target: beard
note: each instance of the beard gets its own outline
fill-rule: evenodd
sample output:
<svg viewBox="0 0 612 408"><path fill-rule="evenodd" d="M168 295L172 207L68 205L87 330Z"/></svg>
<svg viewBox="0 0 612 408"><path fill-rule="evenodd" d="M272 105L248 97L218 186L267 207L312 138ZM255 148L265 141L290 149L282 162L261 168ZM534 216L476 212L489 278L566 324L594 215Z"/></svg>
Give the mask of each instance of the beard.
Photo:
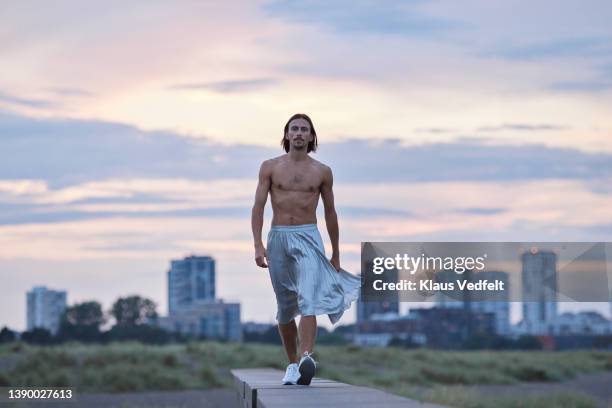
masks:
<svg viewBox="0 0 612 408"><path fill-rule="evenodd" d="M305 143L301 145L297 145L293 144L292 147L292 149L296 150L300 150L300 151L305 149L307 146L307 144Z"/></svg>

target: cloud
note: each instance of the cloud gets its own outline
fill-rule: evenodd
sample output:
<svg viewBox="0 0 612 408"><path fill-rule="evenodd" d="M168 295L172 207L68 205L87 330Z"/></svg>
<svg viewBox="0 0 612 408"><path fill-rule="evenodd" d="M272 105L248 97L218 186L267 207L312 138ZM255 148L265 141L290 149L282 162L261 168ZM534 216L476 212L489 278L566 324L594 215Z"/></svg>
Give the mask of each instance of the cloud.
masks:
<svg viewBox="0 0 612 408"><path fill-rule="evenodd" d="M93 93L84 89L68 87L51 87L46 89L52 93L60 96L71 97L91 97L95 95Z"/></svg>
<svg viewBox="0 0 612 408"><path fill-rule="evenodd" d="M504 208L495 208L474 207L470 208L463 208L455 210L459 213L469 214L474 215L494 215L502 213L508 210Z"/></svg>
<svg viewBox="0 0 612 408"><path fill-rule="evenodd" d="M554 81L546 86L547 91L566 93L598 93L608 91L612 88L612 65L601 64L592 67L586 75L581 75L582 79L574 79ZM610 54L612 56L612 50Z"/></svg>
<svg viewBox="0 0 612 408"><path fill-rule="evenodd" d="M457 129L451 128L433 127L429 127L431 128L417 128L413 130L417 133L419 133L440 134L442 134L457 133Z"/></svg>
<svg viewBox="0 0 612 408"><path fill-rule="evenodd" d="M197 215L191 216L150 214L146 217L136 212L108 211L125 214L95 218L68 219L51 222L27 217L41 209L85 212L81 205L102 205L130 204L124 193L131 191L135 208L150 197L152 202L171 206L180 201L199 206L198 197L212 192L207 183L183 182L176 180L116 180L85 185L84 191L113 191L118 203L108 197L76 198L79 186L70 186L71 194L58 194L53 187L23 188L13 199L30 200L38 194L72 198L76 201L30 208L22 202L13 204L12 210L23 222L0 226L0 265L3 272L4 296L0 298L0 311L14 310L27 289L39 283L68 290L72 301L87 297L110 303L120 295L134 291L165 302L165 277L169 259L178 259L190 254L213 255L218 261L218 292L220 296L240 299L244 308L262 314L264 310L276 310L272 300L267 306L256 303L270 298L271 289L264 271L253 265L252 242L247 205L242 205L242 215ZM584 180L520 180L516 181L474 182L335 183L335 195L341 226L341 257L345 269L357 272L359 267L358 249L362 241L609 241L611 236L609 209L612 205L612 195L591 191ZM232 184L218 185L219 191L243 192L245 180L235 179ZM495 214L478 214L473 209L506 209ZM319 228L325 244L329 242L322 220L319 216ZM10 323L14 313L5 312L0 319ZM363 215L349 216L347 212L352 206ZM264 232L268 230L270 217L266 214ZM8 207L0 205L0 215L4 215ZM97 212L91 212L80 217L95 217ZM469 216L455 209L469 209Z"/></svg>
<svg viewBox="0 0 612 408"><path fill-rule="evenodd" d="M539 145L490 145L479 142L436 143L412 146L405 146L396 141L373 142L365 140L352 140L328 145L320 153L321 157L334 164L335 173L340 179L354 181L374 181L378 182L476 180L487 181L551 179L589 179L606 178L612 170L612 155L584 153L573 149L551 148ZM351 152L350 157L345 154Z"/></svg>
<svg viewBox="0 0 612 408"><path fill-rule="evenodd" d="M48 189L47 183L41 180L29 180L25 179L23 180L0 180L0 197L2 193L3 194L14 196L26 195L33 194L38 194L46 192Z"/></svg>
<svg viewBox="0 0 612 408"><path fill-rule="evenodd" d="M582 181L548 181L466 182L441 182L384 184L380 183L340 184L335 187L336 203L345 243L357 243L361 241L396 241L433 238L440 240L455 238L459 240L548 240L557 234L555 240L609 240L609 209L612 204L612 196L599 194L588 190ZM128 212L124 200L121 207L109 202L105 207L89 208L70 203L60 205L0 204L0 259L20 257L66 259L85 257L104 258L112 255L102 249L109 244L118 248L124 244L131 258L145 258L151 255L145 248L128 250L130 244L154 243L156 248L164 241L169 245L165 252L176 252L171 248L201 248L180 244L190 241L239 240L247 242L252 239L248 221L253 191L249 191L249 203L234 204L229 196L224 203L201 204L195 199L181 201L182 209L171 202L137 211L141 203L134 203ZM270 218L269 213L265 215L267 229ZM234 190L238 190L240 181L236 180ZM323 224L323 216L319 213L319 223Z"/></svg>
<svg viewBox="0 0 612 408"><path fill-rule="evenodd" d="M285 0L277 0L264 5L262 9L272 16L296 23L314 24L326 27L336 32L352 34L357 33L367 33L408 36L425 36L458 28L462 26L459 22L427 15L418 9L426 1L405 2L390 0L380 2L363 0L355 1L342 1L328 2L320 0L314 0L301 2Z"/></svg>
<svg viewBox="0 0 612 408"><path fill-rule="evenodd" d="M0 163L0 179L16 180L29 179L44 180L55 186L75 184L93 180L105 180L119 177L124 178L144 177L153 178L182 178L199 180L217 178L220 173L229 178L256 173L258 166L257 160L264 157L266 149L255 147L229 147L212 143L207 140L183 137L171 132L146 132L134 127L117 123L91 120L58 120L36 119L0 112L0 132L3 136L2 159ZM233 158L233 162L213 161L214 157L228 156Z"/></svg>
<svg viewBox="0 0 612 408"><path fill-rule="evenodd" d="M546 122L561 117L576 130L606 125L609 105L597 92L609 83L611 70L589 77L585 69L610 60L609 47L601 42L564 44L558 39L569 32L605 38L610 31L610 4L601 1L589 8L577 2L543 1L522 5L510 2L483 7L484 2L273 2L261 13L257 3L244 2L238 7L215 2L129 4L117 3L84 8L65 1L40 13L33 13L31 4L20 2L5 8L0 46L6 95L0 93L0 103L11 108L43 108L45 103L78 101L70 115L120 120L152 128L185 129L194 133L245 141L249 125L237 128L227 123L227 111L259 117L258 130L300 104L321 113L321 150L315 157L333 166L343 244L375 239L470 240L610 240L610 155L530 145L510 146L463 140L409 147L393 141L351 140L329 144L326 135L367 137L370 132L393 136L396 129L431 128L419 141L431 140L436 133L452 136L454 128L475 129L481 118L497 118L493 124ZM274 318L270 284L253 265L249 224L242 218L260 160L280 154L281 150L245 145L218 145L207 139L193 140L171 131L149 132L111 121L34 119L0 114L0 218L20 225L0 225L0 269L4 272L0 321L23 325L23 292L37 282L69 290L72 301L90 297L104 301L106 306L120 294L134 292L165 302L164 282L168 261L192 253L212 254L219 259L219 294L241 299L247 319ZM283 81L274 95L242 101L238 92L252 89L223 80L276 78L281 73ZM220 94L207 101L181 92L167 93L167 84L203 85ZM605 145L604 131L597 134L571 135L573 147ZM516 134L552 143L563 142L563 136L543 129ZM244 197L223 196L223 203L198 201L225 191L244 193ZM485 59L473 57L481 48L500 52ZM232 184L210 186L220 178L231 178ZM233 204L233 214L214 213ZM96 98L88 98L77 90L90 89ZM50 93L22 93L22 89L43 90ZM273 125L257 135L273 135ZM293 70L282 70L284 64L295 64ZM56 93L46 87L60 83ZM578 97L570 92L593 92Z"/></svg>
<svg viewBox="0 0 612 408"><path fill-rule="evenodd" d="M194 202L167 203L162 199L153 200L149 202L143 202L119 199L115 202L111 199L107 199L104 204L99 206L73 205L12 204L0 202L0 225L40 224L69 222L89 220L125 218L136 219L144 218L151 219L186 218L221 218L248 219L251 214L251 206L233 206L231 200L227 200L227 205L218 207L206 207ZM336 209L338 213L347 218L371 218L383 217L387 219L413 217L412 212L391 208L385 208L350 206L339 205ZM324 219L324 213L319 209L318 217ZM267 216L271 216L271 212Z"/></svg>
<svg viewBox="0 0 612 408"><path fill-rule="evenodd" d="M171 85L168 89L181 91L188 90L207 90L220 93L232 93L252 91L273 86L279 84L279 80L271 78L258 78L254 79L238 80L201 83L190 83Z"/></svg>
<svg viewBox="0 0 612 408"><path fill-rule="evenodd" d="M15 105L23 107L32 108L46 108L55 107L57 104L49 100L42 99L26 98L19 97L0 91L0 103L5 103L11 105Z"/></svg>
<svg viewBox="0 0 612 408"><path fill-rule="evenodd" d="M37 119L0 112L0 132L3 136L2 160L0 160L0 179L21 183L23 179L44 181L54 189L100 180L149 179L185 180L184 183L225 179L242 179L253 181L263 160L283 154L280 148L276 149L245 144L225 145L213 143L206 139L195 139L168 131L145 131L123 124L104 121ZM480 140L412 145L403 145L397 140L348 139L340 142L326 143L322 139L319 151L314 157L333 166L336 181L354 183L375 181L382 183L467 180L486 181L553 179L572 179L593 180L607 178L612 171L612 153L588 153L573 149L553 148L540 145L493 145ZM108 185L85 185L103 198ZM62 190L63 195L81 194L77 191Z"/></svg>
<svg viewBox="0 0 612 408"><path fill-rule="evenodd" d="M597 67L597 71L604 77L612 79L612 64L606 64Z"/></svg>
<svg viewBox="0 0 612 408"><path fill-rule="evenodd" d="M565 130L569 129L569 126L553 124L531 124L513 123L508 124L503 124L496 126L486 126L480 127L475 130L478 132L487 132L508 131L506 130L515 131L550 131Z"/></svg>
<svg viewBox="0 0 612 408"><path fill-rule="evenodd" d="M146 219L165 218L192 218L245 217L250 215L250 208L243 207L192 208L175 210L142 210L136 207L131 211L114 210L110 206L108 211L80 211L68 208L64 209L50 206L32 206L22 205L18 207L14 206L11 212L6 206L0 204L0 208L4 210L0 216L0 225L40 224L70 222L79 221L101 219L112 219L129 217L131 219L148 218Z"/></svg>
<svg viewBox="0 0 612 408"><path fill-rule="evenodd" d="M484 56L495 57L499 57L511 60L537 60L551 58L574 57L606 57L612 55L611 37L606 36L598 37L564 38L553 39L541 42L534 42L518 45L500 45L494 50L481 54Z"/></svg>
<svg viewBox="0 0 612 408"><path fill-rule="evenodd" d="M412 212L404 210L391 208L373 207L345 206L339 206L337 210L339 214L349 217L385 217L389 218L398 217L404 218L408 217L412 217L415 215ZM321 210L319 216L324 215Z"/></svg>
<svg viewBox="0 0 612 408"><path fill-rule="evenodd" d="M549 90L563 92L603 92L612 89L612 81L607 80L603 80L593 79L595 80L573 81L564 81L552 83L548 87Z"/></svg>

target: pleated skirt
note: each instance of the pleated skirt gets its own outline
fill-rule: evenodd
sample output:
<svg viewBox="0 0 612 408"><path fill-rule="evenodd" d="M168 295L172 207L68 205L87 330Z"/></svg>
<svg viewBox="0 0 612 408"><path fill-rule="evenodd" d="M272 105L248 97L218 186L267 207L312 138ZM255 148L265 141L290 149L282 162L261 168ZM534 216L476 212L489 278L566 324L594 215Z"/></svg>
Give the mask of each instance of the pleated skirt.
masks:
<svg viewBox="0 0 612 408"><path fill-rule="evenodd" d="M306 316L327 314L333 325L340 319L343 314L359 296L361 284L361 277L350 273L342 269L338 272L326 257L322 240L316 224L305 224L294 226L273 226L268 234L267 247L268 268L277 302L277 319L279 323L288 323L299 315Z"/></svg>

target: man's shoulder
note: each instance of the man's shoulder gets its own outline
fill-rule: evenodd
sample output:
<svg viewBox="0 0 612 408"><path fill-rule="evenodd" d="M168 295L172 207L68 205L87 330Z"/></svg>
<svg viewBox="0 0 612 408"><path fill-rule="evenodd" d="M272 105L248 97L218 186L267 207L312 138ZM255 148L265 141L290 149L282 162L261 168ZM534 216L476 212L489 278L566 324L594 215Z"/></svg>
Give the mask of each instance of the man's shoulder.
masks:
<svg viewBox="0 0 612 408"><path fill-rule="evenodd" d="M315 166L323 172L325 173L330 172L331 172L331 167L311 157L312 162L314 166Z"/></svg>
<svg viewBox="0 0 612 408"><path fill-rule="evenodd" d="M261 165L262 168L271 168L273 167L281 161L282 161L285 155L281 155L273 158L268 159L263 161Z"/></svg>

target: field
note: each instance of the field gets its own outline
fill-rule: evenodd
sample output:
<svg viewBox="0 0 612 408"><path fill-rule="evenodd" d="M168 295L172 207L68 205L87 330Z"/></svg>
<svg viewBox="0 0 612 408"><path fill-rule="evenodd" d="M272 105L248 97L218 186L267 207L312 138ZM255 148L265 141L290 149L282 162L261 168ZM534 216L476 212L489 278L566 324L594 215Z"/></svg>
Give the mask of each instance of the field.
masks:
<svg viewBox="0 0 612 408"><path fill-rule="evenodd" d="M510 352L490 351L458 352L426 350L408 350L396 348L375 349L352 346L319 346L314 354L319 363L317 375L352 384L375 387L397 394L428 401L464 407L558 406L565 407L596 407L597 401L586 395L574 392L548 393L544 395L488 396L475 392L471 385L557 382L569 380L579 374L612 371L612 353L599 351L552 352ZM0 346L0 386L39 386L72 387L81 393L188 390L231 387L230 368L269 367L284 370L286 363L280 347L271 345L207 342L194 343L160 346L148 346L137 343L115 343L107 345L87 345L76 343L50 347L38 347L17 343Z"/></svg>

